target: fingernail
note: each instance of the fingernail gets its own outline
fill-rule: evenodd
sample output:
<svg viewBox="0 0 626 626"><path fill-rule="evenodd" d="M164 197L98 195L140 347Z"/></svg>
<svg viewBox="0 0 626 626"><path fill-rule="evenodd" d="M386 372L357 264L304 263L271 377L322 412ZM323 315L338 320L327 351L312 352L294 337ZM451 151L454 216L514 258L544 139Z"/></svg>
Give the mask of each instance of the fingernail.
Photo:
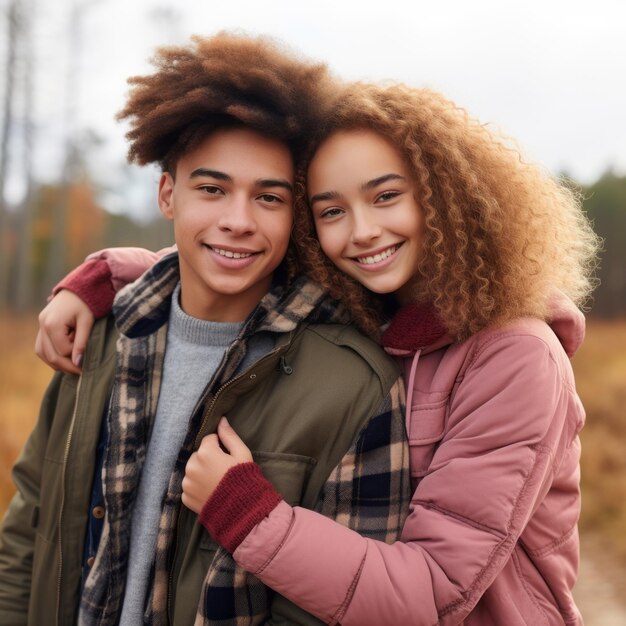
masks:
<svg viewBox="0 0 626 626"><path fill-rule="evenodd" d="M78 354L73 358L73 362L76 367L79 367L82 361L83 354Z"/></svg>

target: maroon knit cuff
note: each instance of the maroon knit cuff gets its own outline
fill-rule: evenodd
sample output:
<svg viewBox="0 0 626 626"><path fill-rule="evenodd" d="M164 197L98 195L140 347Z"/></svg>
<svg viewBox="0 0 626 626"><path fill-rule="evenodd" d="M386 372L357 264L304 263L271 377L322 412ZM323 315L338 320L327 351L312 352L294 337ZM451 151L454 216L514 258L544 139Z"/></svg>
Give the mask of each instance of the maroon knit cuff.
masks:
<svg viewBox="0 0 626 626"><path fill-rule="evenodd" d="M272 485L263 475L259 465L253 462L239 464L229 469L201 510L199 520L217 542L232 553L253 529L259 523L278 505L282 498Z"/></svg>
<svg viewBox="0 0 626 626"><path fill-rule="evenodd" d="M53 290L53 295L64 288L75 294L85 302L96 319L106 316L111 312L113 301L116 294L111 281L112 276L108 263L102 259L91 259L78 266L56 285Z"/></svg>

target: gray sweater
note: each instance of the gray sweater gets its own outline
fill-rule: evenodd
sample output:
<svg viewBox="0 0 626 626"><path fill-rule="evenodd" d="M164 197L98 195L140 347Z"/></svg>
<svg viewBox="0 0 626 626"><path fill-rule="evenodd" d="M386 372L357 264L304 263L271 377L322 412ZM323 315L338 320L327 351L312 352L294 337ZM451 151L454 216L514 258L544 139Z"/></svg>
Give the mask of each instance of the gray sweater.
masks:
<svg viewBox="0 0 626 626"><path fill-rule="evenodd" d="M150 571L154 556L162 505L171 474L188 429L188 421L202 392L215 373L227 348L239 333L243 323L226 323L205 321L191 317L182 310L179 303L180 285L173 292L162 381L157 409L132 516L130 551L125 594L120 626L142 626L144 609L147 599ZM243 366L248 366L273 347L273 343L269 338L250 347Z"/></svg>

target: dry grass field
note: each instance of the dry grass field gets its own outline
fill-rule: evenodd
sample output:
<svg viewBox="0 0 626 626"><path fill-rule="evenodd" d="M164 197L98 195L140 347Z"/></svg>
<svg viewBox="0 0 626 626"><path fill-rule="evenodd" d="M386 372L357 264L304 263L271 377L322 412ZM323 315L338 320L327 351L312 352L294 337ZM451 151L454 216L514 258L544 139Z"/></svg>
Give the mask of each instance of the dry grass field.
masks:
<svg viewBox="0 0 626 626"><path fill-rule="evenodd" d="M3 514L14 490L10 474L10 469L20 450L36 419L41 398L53 372L35 357L33 350L37 326L37 320L35 314L22 317L0 316L0 491L0 515Z"/></svg>
<svg viewBox="0 0 626 626"><path fill-rule="evenodd" d="M587 423L583 433L583 510L581 525L583 559L577 593L587 626L609 626L626 623L623 603L626 593L626 322L605 322L593 321L588 324L587 340L574 360L578 389L587 410ZM34 356L33 347L37 324L35 315L21 317L0 317L0 464L0 517L4 512L13 492L10 469L36 417L40 400L52 373Z"/></svg>
<svg viewBox="0 0 626 626"><path fill-rule="evenodd" d="M581 520L581 530L584 534L591 535L621 562L626 572L626 322L596 322L589 322L586 341L573 360L578 390L587 412L587 421L581 435L582 443L582 469L583 508ZM622 594L626 596L626 577L622 576Z"/></svg>

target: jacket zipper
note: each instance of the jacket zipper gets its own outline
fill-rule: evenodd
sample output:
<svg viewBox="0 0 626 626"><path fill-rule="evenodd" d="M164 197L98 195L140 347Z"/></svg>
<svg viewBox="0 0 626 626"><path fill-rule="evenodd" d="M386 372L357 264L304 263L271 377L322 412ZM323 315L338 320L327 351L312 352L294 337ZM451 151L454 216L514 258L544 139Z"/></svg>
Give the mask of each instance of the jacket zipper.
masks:
<svg viewBox="0 0 626 626"><path fill-rule="evenodd" d="M244 377L243 373L224 384L218 389L204 413L200 427L193 446L194 450L198 448L201 439L200 435L206 426L208 420L208 416L222 391L231 384ZM173 582L173 573L174 567L171 567L168 578L167 603L168 621L171 625L173 622L173 617L171 613L171 601ZM173 557L171 562L172 566L175 564L178 553L178 534L177 532L174 542L174 550ZM203 401L202 397L199 402Z"/></svg>
<svg viewBox="0 0 626 626"><path fill-rule="evenodd" d="M223 384L215 393L210 403L204 412L198 433L194 441L193 449L197 449L202 438L202 434L206 427L209 416L219 397L226 388L249 375L249 372L257 367L262 362L269 359L284 350L286 346L282 346L267 354L245 371ZM173 567L171 567L168 578L167 601L167 607L168 623L173 624L173 617L171 613L171 601L173 581ZM171 564L175 564L178 552L178 533L176 533L173 556ZM204 401L204 394L199 400L198 405ZM287 347L292 342L288 342Z"/></svg>
<svg viewBox="0 0 626 626"><path fill-rule="evenodd" d="M82 376L78 379L75 402L64 454L62 477L62 490L61 501L58 519L58 537L59 559L57 586L57 603L56 622L57 626L60 624L61 601L62 575L63 560L62 543L62 520L65 501L66 481L66 475L67 465L73 434L77 412Z"/></svg>

